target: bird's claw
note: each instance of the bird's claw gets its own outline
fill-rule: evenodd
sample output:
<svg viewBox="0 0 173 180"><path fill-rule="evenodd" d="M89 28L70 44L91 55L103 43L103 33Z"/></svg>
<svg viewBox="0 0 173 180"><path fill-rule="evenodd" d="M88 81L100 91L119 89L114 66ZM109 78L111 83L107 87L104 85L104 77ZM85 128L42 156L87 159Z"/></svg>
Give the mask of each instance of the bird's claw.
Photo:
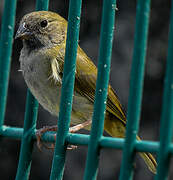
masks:
<svg viewBox="0 0 173 180"><path fill-rule="evenodd" d="M68 145L67 148L67 150L73 150L77 149L78 146L74 145Z"/></svg>
<svg viewBox="0 0 173 180"><path fill-rule="evenodd" d="M43 146L47 149L53 149L55 148L55 144L53 144L53 143L49 146L44 143L41 142L41 138L44 133L48 131L56 131L57 127L51 127L47 126L45 127L44 127L36 131L37 146L40 151L42 151L42 146ZM77 146L75 145L68 145L67 148L68 150L72 150L77 149ZM54 135L55 141L56 139L56 135Z"/></svg>
<svg viewBox="0 0 173 180"><path fill-rule="evenodd" d="M57 126L46 126L36 131L37 146L40 151L42 151L42 146L43 146L48 149L54 149L54 144L51 144L51 146L48 146L43 143L41 143L41 138L44 133L48 131L57 131ZM56 140L56 136L55 134L55 138Z"/></svg>
<svg viewBox="0 0 173 180"><path fill-rule="evenodd" d="M36 135L37 142L37 146L40 151L42 151L42 148L41 150L42 146L41 139L42 134L40 130L37 130Z"/></svg>

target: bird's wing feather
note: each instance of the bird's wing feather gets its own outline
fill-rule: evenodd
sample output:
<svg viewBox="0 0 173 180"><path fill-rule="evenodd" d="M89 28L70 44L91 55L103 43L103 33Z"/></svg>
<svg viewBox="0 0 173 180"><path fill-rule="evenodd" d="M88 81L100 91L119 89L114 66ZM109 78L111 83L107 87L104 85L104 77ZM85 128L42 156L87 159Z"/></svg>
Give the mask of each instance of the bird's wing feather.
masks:
<svg viewBox="0 0 173 180"><path fill-rule="evenodd" d="M76 66L75 85L74 90L82 96L86 97L89 101L94 102L95 89L96 87L97 70L96 66L94 64L79 46L78 48L78 52ZM122 109L122 107L119 101L117 96L114 91L112 87L109 84L108 90L107 105L106 110L117 117L123 124L126 124L126 120L125 115ZM62 71L63 71L63 67L61 66Z"/></svg>

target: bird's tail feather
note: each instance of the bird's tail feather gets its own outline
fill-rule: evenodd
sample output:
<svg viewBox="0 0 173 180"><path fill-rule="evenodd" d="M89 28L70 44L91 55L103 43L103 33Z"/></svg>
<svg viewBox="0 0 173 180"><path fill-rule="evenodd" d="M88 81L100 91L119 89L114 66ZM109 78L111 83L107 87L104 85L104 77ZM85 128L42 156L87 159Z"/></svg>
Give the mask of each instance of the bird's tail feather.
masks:
<svg viewBox="0 0 173 180"><path fill-rule="evenodd" d="M113 137L115 137L124 138L125 136L125 127L121 121L112 117L112 120L110 116L105 119L105 121L104 128L107 133ZM139 152L139 154L142 158L151 172L154 172L152 173L156 174L156 170L157 164L155 159L152 154L149 153ZM137 135L137 140L142 140L138 137Z"/></svg>
<svg viewBox="0 0 173 180"><path fill-rule="evenodd" d="M157 163L155 159L151 153L147 153L139 152L139 154L143 159L151 172L154 172L152 173L156 174L156 171ZM142 140L138 137L137 135L137 140Z"/></svg>

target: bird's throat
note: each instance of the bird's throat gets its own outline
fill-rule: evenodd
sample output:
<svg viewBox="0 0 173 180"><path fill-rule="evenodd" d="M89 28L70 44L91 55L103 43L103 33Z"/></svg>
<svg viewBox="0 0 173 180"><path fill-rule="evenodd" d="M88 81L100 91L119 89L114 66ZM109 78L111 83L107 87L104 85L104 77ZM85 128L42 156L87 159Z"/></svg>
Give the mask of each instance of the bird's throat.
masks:
<svg viewBox="0 0 173 180"><path fill-rule="evenodd" d="M44 47L44 45L36 38L32 38L28 39L24 39L23 42L24 46L27 48L29 53L31 53L34 49L34 51L37 50L38 50Z"/></svg>

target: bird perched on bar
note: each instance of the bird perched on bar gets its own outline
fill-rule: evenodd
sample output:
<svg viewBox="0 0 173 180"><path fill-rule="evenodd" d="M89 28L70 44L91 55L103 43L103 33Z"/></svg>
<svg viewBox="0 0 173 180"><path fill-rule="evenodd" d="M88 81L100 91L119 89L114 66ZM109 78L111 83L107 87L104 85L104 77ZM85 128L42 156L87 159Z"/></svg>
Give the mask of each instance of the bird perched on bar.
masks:
<svg viewBox="0 0 173 180"><path fill-rule="evenodd" d="M65 51L67 30L67 21L59 15L53 12L47 11L38 11L27 14L23 17L21 21L15 38L20 38L23 42L23 47L20 56L20 67L27 85L31 92L42 106L53 115L58 116L62 82ZM72 107L71 122L74 126L70 128L70 132L75 132L82 128L90 130L92 119L94 98L96 85L97 72L97 68L91 60L78 45L74 90L74 94ZM110 136L114 137L125 138L126 117L121 105L116 94L110 84L108 87L108 92L105 116L104 129ZM144 160L150 170L154 173L156 173L156 168L157 164L153 156L149 153L144 153L140 152L139 154ZM38 146L40 146L40 138L42 133L52 130L56 130L58 128L55 126L41 129L37 134ZM137 135L137 139L140 140L140 139Z"/></svg>

